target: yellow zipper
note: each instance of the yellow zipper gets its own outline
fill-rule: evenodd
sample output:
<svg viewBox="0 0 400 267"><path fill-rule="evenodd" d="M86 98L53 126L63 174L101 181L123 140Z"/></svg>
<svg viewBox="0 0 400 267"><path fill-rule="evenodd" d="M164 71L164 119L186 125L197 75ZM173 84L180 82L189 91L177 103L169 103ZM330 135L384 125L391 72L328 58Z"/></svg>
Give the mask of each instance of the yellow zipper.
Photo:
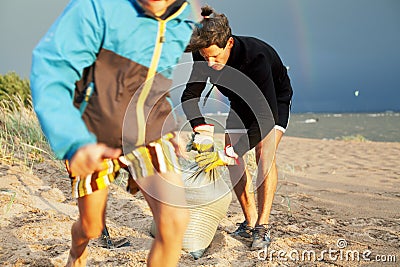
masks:
<svg viewBox="0 0 400 267"><path fill-rule="evenodd" d="M141 92L138 98L136 109L138 125L138 138L135 146L142 146L145 142L146 127L146 123L144 113L144 104L151 89L154 79L161 54L163 44L165 40L166 23L171 20L177 17L184 10L187 5L186 1L179 9L179 10L165 20L158 19L158 31L156 39L156 42L151 62L146 78L145 83Z"/></svg>

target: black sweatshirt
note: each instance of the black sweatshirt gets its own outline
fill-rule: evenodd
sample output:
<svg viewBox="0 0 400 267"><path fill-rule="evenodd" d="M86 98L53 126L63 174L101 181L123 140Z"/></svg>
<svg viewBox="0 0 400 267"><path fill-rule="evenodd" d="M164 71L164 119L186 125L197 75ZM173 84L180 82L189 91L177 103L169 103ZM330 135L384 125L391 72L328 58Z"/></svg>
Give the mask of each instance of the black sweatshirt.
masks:
<svg viewBox="0 0 400 267"><path fill-rule="evenodd" d="M242 137L234 146L235 152L241 156L254 147L264 138L275 125L286 129L289 118L291 100L293 93L287 71L278 54L270 45L258 39L251 37L233 36L234 42L226 67L219 71L213 69L207 66L204 58L197 51L192 54L194 64L190 79L181 97L182 106L186 116L192 127L206 123L200 111L198 103L209 77L211 84L215 84L220 92L230 100L231 112L237 113L247 129L247 135Z"/></svg>

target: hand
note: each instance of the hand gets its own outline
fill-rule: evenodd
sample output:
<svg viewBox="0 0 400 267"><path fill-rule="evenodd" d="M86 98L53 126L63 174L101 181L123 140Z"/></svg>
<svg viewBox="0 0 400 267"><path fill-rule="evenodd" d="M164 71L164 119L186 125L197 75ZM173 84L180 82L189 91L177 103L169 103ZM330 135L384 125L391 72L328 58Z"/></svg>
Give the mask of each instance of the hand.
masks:
<svg viewBox="0 0 400 267"><path fill-rule="evenodd" d="M204 125L199 125L194 128L193 129L192 137L186 147L187 152L191 151L192 150L197 151L200 153L213 151L213 146L214 142L213 138L214 130L214 125L210 124L202 124Z"/></svg>
<svg viewBox="0 0 400 267"><path fill-rule="evenodd" d="M208 172L215 168L219 166L232 165L239 165L238 156L234 151L232 145L227 145L224 150L212 152L205 152L198 154L195 158L195 160L200 168L204 168L204 172Z"/></svg>
<svg viewBox="0 0 400 267"><path fill-rule="evenodd" d="M70 161L69 167L72 176L74 177L79 176L84 177L96 171L100 171L104 168L102 164L103 160L107 158L118 158L121 153L121 149L111 148L103 144L88 144L78 149L75 153Z"/></svg>

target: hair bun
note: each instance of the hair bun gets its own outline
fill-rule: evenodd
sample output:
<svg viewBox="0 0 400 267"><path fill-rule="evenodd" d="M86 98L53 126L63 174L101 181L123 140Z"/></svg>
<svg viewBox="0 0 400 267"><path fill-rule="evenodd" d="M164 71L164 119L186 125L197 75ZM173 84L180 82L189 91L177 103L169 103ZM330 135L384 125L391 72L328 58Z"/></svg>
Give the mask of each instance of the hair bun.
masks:
<svg viewBox="0 0 400 267"><path fill-rule="evenodd" d="M201 17L202 15L204 19L209 18L211 18L211 14L212 16L214 12L213 8L209 7L211 6L205 5L207 6L203 6L201 9Z"/></svg>

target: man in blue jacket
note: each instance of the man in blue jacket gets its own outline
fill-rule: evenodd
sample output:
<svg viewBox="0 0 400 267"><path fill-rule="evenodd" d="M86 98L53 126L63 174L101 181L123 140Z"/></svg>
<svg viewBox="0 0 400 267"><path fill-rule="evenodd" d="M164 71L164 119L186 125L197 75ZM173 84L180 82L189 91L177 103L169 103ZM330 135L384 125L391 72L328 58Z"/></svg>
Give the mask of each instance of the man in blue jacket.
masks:
<svg viewBox="0 0 400 267"><path fill-rule="evenodd" d="M216 13L211 7L205 5L202 9L203 20L194 30L190 43L187 50L192 52L194 64L190 79L186 86L181 98L183 109L195 133L189 145L191 149L200 152L196 157L199 166L209 171L218 166L228 166L231 180L236 194L244 213L245 220L233 234L253 239L251 249L255 250L267 247L270 243L269 218L278 178L275 160L275 152L288 124L291 101L293 92L286 68L277 53L270 45L256 38L232 35L228 20L225 15ZM226 120L225 149L220 151L213 151L213 126L207 123L198 106L203 91L208 81L217 87L220 92L229 99L230 111ZM252 183L242 156L254 147L258 166L257 183L257 197L258 209L251 191Z"/></svg>
<svg viewBox="0 0 400 267"><path fill-rule="evenodd" d="M79 218L71 228L72 241L67 266L86 266L87 246L90 239L98 237L104 227L108 187L122 168L130 170L130 189L133 193L139 187L152 210L158 233L151 247L147 262L148 266L176 266L179 259L183 236L189 219L188 210L177 207L185 204L184 193L180 187L181 181L176 159L172 134L174 123L169 121L171 107L166 97L171 81L171 69L179 60L193 32L187 20L189 12L188 2L180 0L72 0L33 51L31 78L31 86L34 108L44 133L57 157L65 160L71 179L73 197L78 198Z"/></svg>

